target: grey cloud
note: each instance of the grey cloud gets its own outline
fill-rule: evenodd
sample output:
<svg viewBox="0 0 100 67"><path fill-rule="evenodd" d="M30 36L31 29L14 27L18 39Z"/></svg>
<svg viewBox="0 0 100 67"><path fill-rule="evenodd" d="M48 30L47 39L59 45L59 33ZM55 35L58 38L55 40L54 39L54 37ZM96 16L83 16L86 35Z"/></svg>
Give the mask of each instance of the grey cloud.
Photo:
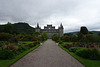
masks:
<svg viewBox="0 0 100 67"><path fill-rule="evenodd" d="M65 32L75 31L79 31L80 27L83 26L83 25L88 27L90 29L88 30L93 30L100 29L100 24L99 26L100 20L99 21L100 15L100 3L99 5L100 1L98 0L93 1L95 0L0 0L0 24L7 23L9 21L13 23L16 22L25 21L23 22L28 22L31 26L35 26L37 22L38 22L42 27L47 24L52 24L57 26L57 28L60 24L62 22L64 26L65 30Z"/></svg>

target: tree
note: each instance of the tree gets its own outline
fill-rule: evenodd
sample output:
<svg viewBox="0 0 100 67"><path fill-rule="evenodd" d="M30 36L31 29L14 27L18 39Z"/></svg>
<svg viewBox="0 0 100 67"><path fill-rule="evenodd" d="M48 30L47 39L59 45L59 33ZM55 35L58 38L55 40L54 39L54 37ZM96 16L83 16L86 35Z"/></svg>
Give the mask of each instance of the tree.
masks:
<svg viewBox="0 0 100 67"><path fill-rule="evenodd" d="M83 35L88 34L88 29L84 26L82 26L80 30L80 33L85 34Z"/></svg>
<svg viewBox="0 0 100 67"><path fill-rule="evenodd" d="M72 37L72 42L77 42L78 37L75 33Z"/></svg>
<svg viewBox="0 0 100 67"><path fill-rule="evenodd" d="M59 36L56 34L55 33L52 37L52 41L53 40L57 42L58 42Z"/></svg>
<svg viewBox="0 0 100 67"><path fill-rule="evenodd" d="M8 33L12 34L13 32L13 27L11 23L9 21L5 26L5 32Z"/></svg>
<svg viewBox="0 0 100 67"><path fill-rule="evenodd" d="M47 32L43 31L42 35L42 39L43 41L48 39L48 37Z"/></svg>

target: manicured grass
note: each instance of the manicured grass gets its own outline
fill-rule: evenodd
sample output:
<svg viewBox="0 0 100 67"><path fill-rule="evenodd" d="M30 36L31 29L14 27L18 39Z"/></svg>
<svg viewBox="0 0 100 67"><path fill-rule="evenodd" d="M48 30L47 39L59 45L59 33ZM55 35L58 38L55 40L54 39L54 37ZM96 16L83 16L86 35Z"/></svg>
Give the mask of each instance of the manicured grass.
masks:
<svg viewBox="0 0 100 67"><path fill-rule="evenodd" d="M70 51L59 44L60 47L71 55L79 61L84 65L87 67L100 67L100 60L91 60L85 59L76 55L76 54L72 52L68 52Z"/></svg>
<svg viewBox="0 0 100 67"><path fill-rule="evenodd" d="M63 44L73 44L73 42L63 42Z"/></svg>
<svg viewBox="0 0 100 67"><path fill-rule="evenodd" d="M26 51L25 51L22 53L16 56L15 57L15 58L7 60L0 60L0 67L8 67L12 64L14 63L27 54L39 46L41 44L39 44L34 47Z"/></svg>
<svg viewBox="0 0 100 67"><path fill-rule="evenodd" d="M35 41L20 41L18 42L23 42L27 44L33 43Z"/></svg>

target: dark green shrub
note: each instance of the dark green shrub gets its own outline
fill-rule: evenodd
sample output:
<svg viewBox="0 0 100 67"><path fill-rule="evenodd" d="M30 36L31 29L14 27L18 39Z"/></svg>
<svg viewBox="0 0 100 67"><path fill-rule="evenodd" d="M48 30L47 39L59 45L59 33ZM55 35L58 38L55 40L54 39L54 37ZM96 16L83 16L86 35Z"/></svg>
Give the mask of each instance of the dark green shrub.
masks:
<svg viewBox="0 0 100 67"><path fill-rule="evenodd" d="M79 49L81 50L76 50L76 52L75 52L78 56L88 59L96 60L99 59L100 55L98 50L96 49L91 49L93 50L87 49Z"/></svg>
<svg viewBox="0 0 100 67"><path fill-rule="evenodd" d="M40 42L38 41L36 41L32 44L35 46L38 44L40 44Z"/></svg>
<svg viewBox="0 0 100 67"><path fill-rule="evenodd" d="M70 50L68 51L72 52L76 52L77 49L78 51L78 48L76 47L72 47L68 49Z"/></svg>
<svg viewBox="0 0 100 67"><path fill-rule="evenodd" d="M26 45L26 46L31 48L35 46L35 45L31 43L31 44Z"/></svg>
<svg viewBox="0 0 100 67"><path fill-rule="evenodd" d="M11 34L7 33L0 33L0 41L7 41L13 36Z"/></svg>
<svg viewBox="0 0 100 67"><path fill-rule="evenodd" d="M63 42L64 41L60 41L59 44L62 44Z"/></svg>
<svg viewBox="0 0 100 67"><path fill-rule="evenodd" d="M79 50L78 50L75 52L77 55L87 59L89 59L90 54L91 50L89 49L81 49Z"/></svg>
<svg viewBox="0 0 100 67"><path fill-rule="evenodd" d="M6 44L4 42L0 42L0 47L4 45Z"/></svg>
<svg viewBox="0 0 100 67"><path fill-rule="evenodd" d="M92 49L90 59L96 60L94 59L100 59L100 55L98 50L96 49Z"/></svg>
<svg viewBox="0 0 100 67"><path fill-rule="evenodd" d="M25 51L26 50L30 48L28 47L23 45L19 45L21 46L18 46L18 51L21 52Z"/></svg>
<svg viewBox="0 0 100 67"><path fill-rule="evenodd" d="M59 36L56 34L55 33L52 37L52 41L53 40L57 42L58 42Z"/></svg>
<svg viewBox="0 0 100 67"><path fill-rule="evenodd" d="M69 44L68 44L66 45L62 45L67 49L68 49L74 46Z"/></svg>
<svg viewBox="0 0 100 67"><path fill-rule="evenodd" d="M1 50L0 53L0 59L10 59L14 57L15 55L12 51L5 49L3 50Z"/></svg>

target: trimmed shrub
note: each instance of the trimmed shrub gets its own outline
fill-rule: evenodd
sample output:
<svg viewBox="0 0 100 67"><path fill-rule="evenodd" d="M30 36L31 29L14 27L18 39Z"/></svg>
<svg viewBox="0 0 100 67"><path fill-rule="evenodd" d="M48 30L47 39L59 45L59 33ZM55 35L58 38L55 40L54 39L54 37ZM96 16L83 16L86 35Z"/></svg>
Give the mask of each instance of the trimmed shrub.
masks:
<svg viewBox="0 0 100 67"><path fill-rule="evenodd" d="M68 51L72 52L76 52L77 49L78 51L78 48L76 47L72 47L68 49L70 50Z"/></svg>
<svg viewBox="0 0 100 67"><path fill-rule="evenodd" d="M81 50L76 50L76 52L75 52L78 56L88 59L96 60L100 58L100 55L98 50L96 49L91 49L93 50L87 49L79 49Z"/></svg>
<svg viewBox="0 0 100 67"><path fill-rule="evenodd" d="M64 41L60 41L59 44L62 44L63 42Z"/></svg>
<svg viewBox="0 0 100 67"><path fill-rule="evenodd" d="M70 45L68 44L63 46L67 49L68 49L74 46L72 45Z"/></svg>
<svg viewBox="0 0 100 67"><path fill-rule="evenodd" d="M14 57L15 55L12 51L5 49L3 50L1 50L0 53L0 59L10 59Z"/></svg>

